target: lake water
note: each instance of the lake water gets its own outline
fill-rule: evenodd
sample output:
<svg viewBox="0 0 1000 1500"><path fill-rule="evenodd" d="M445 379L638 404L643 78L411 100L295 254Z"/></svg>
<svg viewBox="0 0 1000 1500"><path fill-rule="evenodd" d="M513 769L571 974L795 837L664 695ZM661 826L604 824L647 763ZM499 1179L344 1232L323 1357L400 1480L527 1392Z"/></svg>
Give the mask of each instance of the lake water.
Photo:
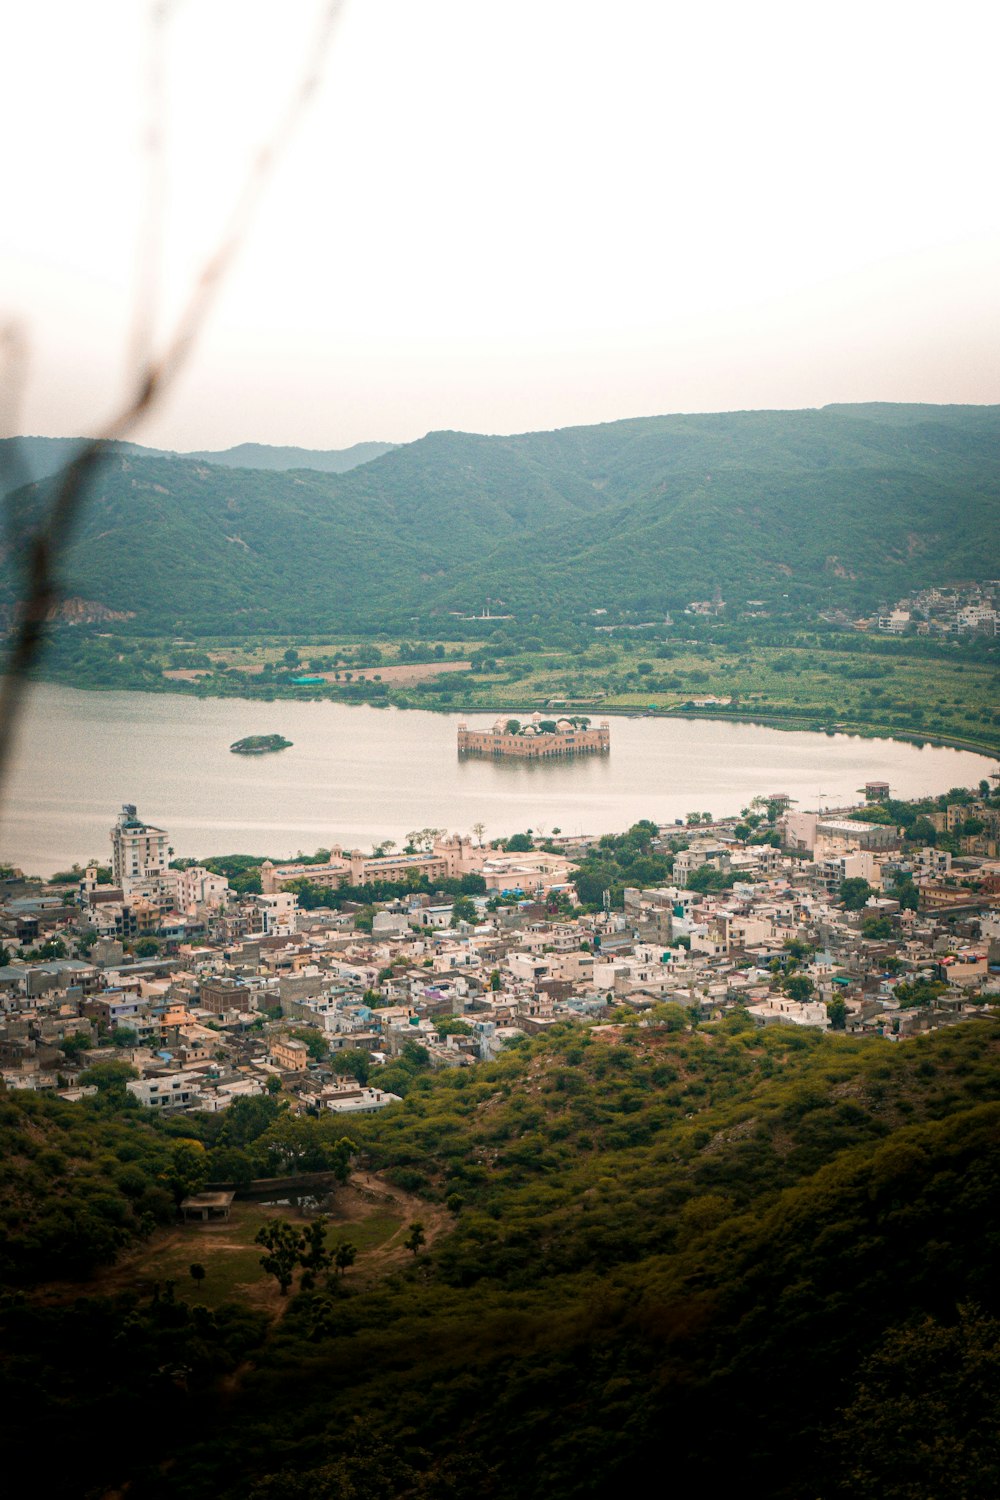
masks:
<svg viewBox="0 0 1000 1500"><path fill-rule="evenodd" d="M430 826L467 833L480 821L491 838L524 830L598 833L622 830L641 816L667 822L697 809L719 815L738 812L753 795L786 792L806 808L851 803L866 780L884 779L903 798L975 784L995 767L990 759L968 752L853 736L792 732L726 721L611 718L611 755L556 762L516 763L457 759L456 728L461 715L307 702L266 703L157 694L88 692L43 684L33 690L19 733L13 769L0 812L0 859L40 876L110 853L109 832L122 803L136 803L140 816L168 830L177 856L247 853L283 858L335 844L366 849L386 838L402 844L408 831ZM285 734L293 748L258 758L233 755L228 745L249 734ZM470 726L488 727L493 717L469 715Z"/></svg>

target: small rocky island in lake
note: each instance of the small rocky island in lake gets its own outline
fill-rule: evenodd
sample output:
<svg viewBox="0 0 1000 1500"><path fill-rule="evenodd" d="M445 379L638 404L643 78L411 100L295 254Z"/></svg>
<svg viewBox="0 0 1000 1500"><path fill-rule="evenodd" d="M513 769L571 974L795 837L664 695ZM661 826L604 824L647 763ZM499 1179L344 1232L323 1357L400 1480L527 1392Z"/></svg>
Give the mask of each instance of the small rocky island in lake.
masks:
<svg viewBox="0 0 1000 1500"><path fill-rule="evenodd" d="M237 741L230 746L230 750L234 753L253 755L262 754L282 750L291 746L292 742L279 735L268 735L264 736L250 736Z"/></svg>

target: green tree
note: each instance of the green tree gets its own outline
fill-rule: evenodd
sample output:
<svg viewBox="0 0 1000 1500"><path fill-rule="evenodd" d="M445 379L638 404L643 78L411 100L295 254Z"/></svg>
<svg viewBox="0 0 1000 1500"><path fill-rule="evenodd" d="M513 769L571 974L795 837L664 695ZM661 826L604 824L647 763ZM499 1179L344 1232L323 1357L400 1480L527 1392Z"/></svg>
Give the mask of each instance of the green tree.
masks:
<svg viewBox="0 0 1000 1500"><path fill-rule="evenodd" d="M293 1037L305 1043L310 1057L313 1061L322 1062L328 1057L329 1053L328 1045L322 1033L314 1027L307 1027L292 1032Z"/></svg>
<svg viewBox="0 0 1000 1500"><path fill-rule="evenodd" d="M462 1017L452 1016L444 1016L436 1019L434 1024L440 1036L457 1035L471 1036L473 1032L472 1027Z"/></svg>
<svg viewBox="0 0 1000 1500"><path fill-rule="evenodd" d="M514 834L506 841L506 851L525 853L532 851L534 847L534 842L530 832Z"/></svg>
<svg viewBox="0 0 1000 1500"><path fill-rule="evenodd" d="M699 867L690 873L686 881L687 888L702 893L706 893L723 890L732 885L734 877L725 874L712 866L706 864Z"/></svg>
<svg viewBox="0 0 1000 1500"><path fill-rule="evenodd" d="M588 863L572 877L576 889L578 898L585 906L596 907L601 905L605 890L612 892L612 902L617 905L617 894L621 889L622 879L617 865L604 862Z"/></svg>
<svg viewBox="0 0 1000 1500"><path fill-rule="evenodd" d="M357 1247L349 1241L341 1241L336 1247L333 1254L334 1264L342 1276L346 1274L346 1270L355 1263L358 1254Z"/></svg>
<svg viewBox="0 0 1000 1500"><path fill-rule="evenodd" d="M253 1180L254 1170L251 1158L244 1150L233 1146L219 1145L208 1153L208 1170L210 1179L219 1182L229 1182L238 1187L245 1187Z"/></svg>
<svg viewBox="0 0 1000 1500"><path fill-rule="evenodd" d="M103 1102L115 1108L124 1108L137 1103L127 1090L126 1085L129 1081L138 1079L139 1073L126 1062L110 1061L95 1064L81 1073L79 1081L82 1087L96 1087Z"/></svg>
<svg viewBox="0 0 1000 1500"><path fill-rule="evenodd" d="M192 1263L189 1268L189 1274L199 1288L206 1276L206 1271L204 1266L199 1263Z"/></svg>
<svg viewBox="0 0 1000 1500"><path fill-rule="evenodd" d="M911 983L901 982L895 987L894 994L902 1007L914 1007L932 1004L947 987L941 982L918 978Z"/></svg>
<svg viewBox="0 0 1000 1500"><path fill-rule="evenodd" d="M674 1002L663 1002L654 1006L648 1014L648 1019L653 1023L663 1028L669 1032L679 1032L687 1029L689 1014L686 1008Z"/></svg>
<svg viewBox="0 0 1000 1500"><path fill-rule="evenodd" d="M848 877L841 882L839 890L839 897L846 910L857 911L863 908L872 892L872 888L867 881L859 877Z"/></svg>
<svg viewBox="0 0 1000 1500"><path fill-rule="evenodd" d="M305 1250L304 1240L300 1231L289 1221L279 1219L259 1228L254 1242L263 1247L265 1252L260 1258L260 1265L266 1273L275 1277L278 1282L281 1295L286 1296L294 1278L295 1271Z"/></svg>
<svg viewBox="0 0 1000 1500"><path fill-rule="evenodd" d="M403 1243L415 1256L426 1241L426 1232L422 1221L416 1220L410 1223L408 1227L409 1232Z"/></svg>
<svg viewBox="0 0 1000 1500"><path fill-rule="evenodd" d="M785 992L791 999L800 1003L805 1003L810 999L814 991L814 982L806 975L794 974L785 979L783 987Z"/></svg>
<svg viewBox="0 0 1000 1500"><path fill-rule="evenodd" d="M331 1066L334 1072L353 1077L363 1085L367 1084L371 1071L371 1058L368 1052L360 1048L349 1048L335 1053L331 1060Z"/></svg>
<svg viewBox="0 0 1000 1500"><path fill-rule="evenodd" d="M208 1156L200 1142L190 1139L175 1142L171 1154L171 1164L168 1179L177 1204L185 1197L200 1192L208 1178Z"/></svg>
<svg viewBox="0 0 1000 1500"><path fill-rule="evenodd" d="M93 1044L87 1033L79 1032L63 1038L60 1044L61 1049L68 1058L72 1059L78 1057L80 1053L91 1049Z"/></svg>
<svg viewBox="0 0 1000 1500"><path fill-rule="evenodd" d="M137 939L133 946L133 952L139 958L149 958L158 956L160 949L160 942L153 936L144 936Z"/></svg>
<svg viewBox="0 0 1000 1500"><path fill-rule="evenodd" d="M744 1006L737 1005L727 1013L720 1024L726 1032L737 1033L756 1029L754 1020Z"/></svg>
<svg viewBox="0 0 1000 1500"><path fill-rule="evenodd" d="M937 843L938 833L933 823L925 816L921 815L917 817L906 831L906 840L911 843L918 844L922 846L933 846Z"/></svg>
<svg viewBox="0 0 1000 1500"><path fill-rule="evenodd" d="M28 954L29 958L40 961L47 961L67 957L67 950L64 942L56 937L47 940Z"/></svg>
<svg viewBox="0 0 1000 1500"><path fill-rule="evenodd" d="M252 1143L272 1125L286 1107L283 1103L269 1096L239 1097L226 1109L219 1134L219 1145L242 1148ZM280 1081L270 1074L268 1084L273 1080L280 1087Z"/></svg>
<svg viewBox="0 0 1000 1500"><path fill-rule="evenodd" d="M474 923L477 917L477 910L473 901L468 896L460 895L455 900L452 907L451 926L456 928L461 922Z"/></svg>
<svg viewBox="0 0 1000 1500"><path fill-rule="evenodd" d="M337 1138L338 1118L325 1113L318 1118L306 1115L296 1117L284 1111L255 1144L251 1155L262 1176L285 1175L289 1173L327 1171L335 1173L341 1181L346 1180L353 1143L347 1138Z"/></svg>
<svg viewBox="0 0 1000 1500"><path fill-rule="evenodd" d="M303 1271L301 1285L303 1290L309 1290L314 1286L317 1278L322 1272L329 1269L334 1259L333 1253L326 1246L326 1225L322 1219L313 1219L302 1237L302 1247L300 1253L300 1261Z"/></svg>
<svg viewBox="0 0 1000 1500"><path fill-rule="evenodd" d="M846 1004L843 999L837 998L828 1002L826 1007L831 1029L841 1031L845 1029L848 1012Z"/></svg>
<svg viewBox="0 0 1000 1500"><path fill-rule="evenodd" d="M896 879L889 893L893 899L899 902L901 910L908 910L917 911L919 906L919 889L910 875L900 875Z"/></svg>

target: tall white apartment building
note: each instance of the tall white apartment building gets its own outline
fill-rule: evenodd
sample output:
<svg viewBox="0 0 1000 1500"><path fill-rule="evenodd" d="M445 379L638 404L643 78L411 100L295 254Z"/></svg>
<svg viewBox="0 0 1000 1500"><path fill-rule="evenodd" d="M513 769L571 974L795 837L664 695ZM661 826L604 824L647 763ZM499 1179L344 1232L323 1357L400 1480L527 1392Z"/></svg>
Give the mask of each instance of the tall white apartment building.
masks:
<svg viewBox="0 0 1000 1500"><path fill-rule="evenodd" d="M135 805L125 804L111 833L113 856L113 883L127 895L141 882L160 878L167 872L170 854L167 831L139 821Z"/></svg>

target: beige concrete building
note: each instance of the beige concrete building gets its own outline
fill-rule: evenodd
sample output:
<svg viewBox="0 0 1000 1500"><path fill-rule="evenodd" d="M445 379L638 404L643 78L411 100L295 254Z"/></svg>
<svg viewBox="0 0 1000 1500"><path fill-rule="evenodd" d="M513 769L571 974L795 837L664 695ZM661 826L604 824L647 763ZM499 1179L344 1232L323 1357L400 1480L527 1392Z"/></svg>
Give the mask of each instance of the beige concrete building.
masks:
<svg viewBox="0 0 1000 1500"><path fill-rule="evenodd" d="M577 866L562 855L533 850L525 853L509 853L490 851L488 859L483 862L481 872L489 892L503 892L509 890L520 890L526 894L541 896L553 888L566 885Z"/></svg>
<svg viewBox="0 0 1000 1500"><path fill-rule="evenodd" d="M210 910L225 906L229 896L229 881L224 877L213 873L199 866L193 866L184 870L172 872L175 880L177 910L192 916L201 908Z"/></svg>
<svg viewBox="0 0 1000 1500"><path fill-rule="evenodd" d="M287 1071L305 1071L309 1057L307 1045L298 1039L284 1037L274 1040L271 1045L271 1055L275 1066Z"/></svg>
<svg viewBox="0 0 1000 1500"><path fill-rule="evenodd" d="M323 864L291 864L278 866L266 860L261 868L262 891L266 895L280 891L292 881L303 878L320 887L336 889L344 885L358 886L378 881L404 882L412 874L434 880L454 878L479 871L488 852L468 838L457 835L435 838L431 850L413 854L364 855L358 851L345 852L338 846L332 847L329 861Z"/></svg>

